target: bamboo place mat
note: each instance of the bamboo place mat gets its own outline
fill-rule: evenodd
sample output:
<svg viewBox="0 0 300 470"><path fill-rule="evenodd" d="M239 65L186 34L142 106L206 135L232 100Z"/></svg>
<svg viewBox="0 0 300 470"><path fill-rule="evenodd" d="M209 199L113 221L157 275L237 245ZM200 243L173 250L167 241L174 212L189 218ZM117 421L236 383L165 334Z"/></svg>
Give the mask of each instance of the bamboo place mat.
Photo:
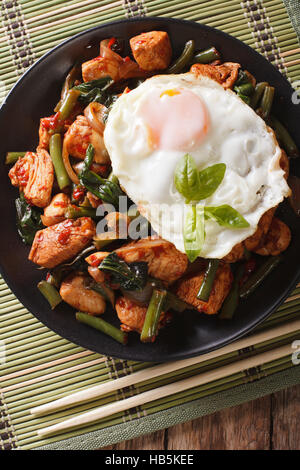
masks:
<svg viewBox="0 0 300 470"><path fill-rule="evenodd" d="M38 437L37 430L100 405L107 404L168 383L235 362L243 358L287 344L291 345L300 335L300 331L269 341L192 366L177 372L123 389L111 395L66 411L61 411L49 416L37 418L31 416L28 411L33 407L99 383L118 378L149 366L149 364L109 358L84 349L62 338L47 328L33 317L14 296L4 282L0 279L0 340L0 366L2 356L0 410L0 449L88 449L97 448L128 439L201 416L281 389L287 386L300 383L300 367L294 366L290 355L227 377L118 414L85 428L44 439ZM240 39L261 53L270 61L292 82L300 78L300 50L297 36L282 0L259 1L215 0L206 1L152 0L99 1L95 0L1 0L0 49L0 101L4 98L12 86L25 70L47 51L70 36L94 26L115 20L138 16L167 16L197 21L220 29ZM259 329L266 329L300 318L300 284L289 298ZM285 0L294 26L299 25L299 11L293 9L293 1Z"/></svg>

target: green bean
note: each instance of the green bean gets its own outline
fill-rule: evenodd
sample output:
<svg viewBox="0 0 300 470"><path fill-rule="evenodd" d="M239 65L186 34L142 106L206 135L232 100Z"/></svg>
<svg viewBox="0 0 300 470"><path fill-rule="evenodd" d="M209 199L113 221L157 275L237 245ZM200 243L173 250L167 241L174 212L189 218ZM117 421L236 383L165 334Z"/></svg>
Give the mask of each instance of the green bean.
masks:
<svg viewBox="0 0 300 470"><path fill-rule="evenodd" d="M119 183L118 178L112 173L114 172L111 172L108 177L107 179L112 182L118 185Z"/></svg>
<svg viewBox="0 0 300 470"><path fill-rule="evenodd" d="M250 77L249 76L247 72L239 68L238 77L235 83L235 86L239 86L239 85L251 83Z"/></svg>
<svg viewBox="0 0 300 470"><path fill-rule="evenodd" d="M80 206L80 207L73 205L69 205L66 210L65 213L65 217L69 219L76 219L82 217L87 217L96 218L96 209L95 209L91 207L84 207Z"/></svg>
<svg viewBox="0 0 300 470"><path fill-rule="evenodd" d="M240 290L240 297L244 299L250 295L263 281L274 268L280 263L281 257L279 256L272 256L265 261L253 274L245 283Z"/></svg>
<svg viewBox="0 0 300 470"><path fill-rule="evenodd" d="M174 294L173 293L168 291L167 294L165 305L165 310L172 309L176 311L181 313L186 310L189 309L193 309L193 307L185 302L179 298Z"/></svg>
<svg viewBox="0 0 300 470"><path fill-rule="evenodd" d="M256 108L258 104L261 99L265 89L268 84L267 82L261 82L256 84L254 92L251 98L251 106L254 110Z"/></svg>
<svg viewBox="0 0 300 470"><path fill-rule="evenodd" d="M215 278L216 274L219 264L219 260L217 259L212 259L211 261L210 259L204 276L204 279L200 287L197 297L200 300L207 302L209 298Z"/></svg>
<svg viewBox="0 0 300 470"><path fill-rule="evenodd" d="M276 118L272 115L270 119L270 123L275 132L277 138L280 142L287 153L289 157L298 157L299 155L299 151L296 144L283 124Z"/></svg>
<svg viewBox="0 0 300 470"><path fill-rule="evenodd" d="M261 100L261 104L260 107L262 112L262 116L264 120L267 120L270 114L273 102L275 88L270 86L266 86Z"/></svg>
<svg viewBox="0 0 300 470"><path fill-rule="evenodd" d="M102 239L99 237L98 239L97 235L93 238L93 242L95 246L95 247L97 250L101 250L106 246L116 240L117 240L116 235L114 238L110 238ZM108 233L110 232L106 232L104 233Z"/></svg>
<svg viewBox="0 0 300 470"><path fill-rule="evenodd" d="M254 88L252 84L250 83L245 83L234 87L234 91L239 95L244 95L249 96L254 92Z"/></svg>
<svg viewBox="0 0 300 470"><path fill-rule="evenodd" d="M165 290L154 289L152 295L146 314L140 338L142 342L153 342L157 335L159 322L161 314L163 310L164 305L167 293Z"/></svg>
<svg viewBox="0 0 300 470"><path fill-rule="evenodd" d="M73 110L75 105L76 105L78 98L80 94L80 91L74 89L74 88L70 90L69 90L61 104L59 111L59 119L61 120L65 120L69 117Z"/></svg>
<svg viewBox="0 0 300 470"><path fill-rule="evenodd" d="M12 164L16 163L19 158L25 156L26 152L7 152L6 157L5 163L8 164Z"/></svg>
<svg viewBox="0 0 300 470"><path fill-rule="evenodd" d="M59 293L55 287L54 286L54 285L44 280L39 282L37 286L40 291L49 303L51 307L52 311L62 300L62 299Z"/></svg>
<svg viewBox="0 0 300 470"><path fill-rule="evenodd" d="M188 40L185 45L182 53L178 59L167 69L166 68L166 73L173 74L175 74L181 72L190 62L193 56L194 52L195 45L194 40Z"/></svg>
<svg viewBox="0 0 300 470"><path fill-rule="evenodd" d="M107 322L101 318L90 315L86 313L80 312L76 312L76 320L98 330L111 337L123 345L127 344L128 337L127 333L119 329Z"/></svg>
<svg viewBox="0 0 300 470"><path fill-rule="evenodd" d="M51 136L49 142L49 150L55 171L56 176L59 187L62 190L71 184L71 182L64 165L62 157L62 148L61 135L57 133Z"/></svg>
<svg viewBox="0 0 300 470"><path fill-rule="evenodd" d="M232 286L232 287L222 306L219 316L220 319L225 319L227 320L232 318L238 305L239 299L239 283L244 273L244 265L241 265L237 270Z"/></svg>
<svg viewBox="0 0 300 470"><path fill-rule="evenodd" d="M239 93L236 94L247 104L250 105L251 101L251 100L250 96Z"/></svg>
<svg viewBox="0 0 300 470"><path fill-rule="evenodd" d="M215 47L212 47L205 50L199 52L195 54L192 60L193 65L195 63L207 64L212 62L216 60L220 60L221 56L220 54Z"/></svg>

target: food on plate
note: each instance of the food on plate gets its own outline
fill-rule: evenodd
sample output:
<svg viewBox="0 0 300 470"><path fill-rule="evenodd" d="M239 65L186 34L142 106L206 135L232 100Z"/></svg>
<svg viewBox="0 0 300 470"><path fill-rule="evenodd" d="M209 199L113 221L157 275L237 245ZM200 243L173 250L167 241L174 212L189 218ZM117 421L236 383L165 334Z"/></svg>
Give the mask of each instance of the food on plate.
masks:
<svg viewBox="0 0 300 470"><path fill-rule="evenodd" d="M166 31L147 31L129 39L132 56L124 55L124 40L113 37L101 40L99 55L73 67L66 77L54 114L40 119L39 144L35 152L7 152L6 163L13 165L8 173L12 184L20 191L16 200L17 229L24 243L31 245L29 259L47 272L37 286L53 309L63 301L77 311L76 320L99 330L125 346L130 331L139 334L142 342L152 342L173 317L194 310L198 314L217 315L222 319L232 318L239 302L251 295L279 263L291 240L291 230L277 216L276 209L287 196L297 205L287 181L289 174L289 157L298 157L299 151L288 131L272 113L272 104L276 89L268 82L260 82L237 61L223 61L220 52L212 45L204 50L197 50L195 38L183 43L181 55L174 59L170 38ZM120 326L116 327L102 317L111 307Z"/></svg>

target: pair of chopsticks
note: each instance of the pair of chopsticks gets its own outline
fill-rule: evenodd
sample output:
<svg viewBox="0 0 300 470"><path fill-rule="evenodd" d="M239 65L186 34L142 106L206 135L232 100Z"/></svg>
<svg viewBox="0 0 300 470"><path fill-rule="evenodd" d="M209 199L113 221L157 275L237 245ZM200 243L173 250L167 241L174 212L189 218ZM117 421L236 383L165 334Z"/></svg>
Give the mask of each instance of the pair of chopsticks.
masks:
<svg viewBox="0 0 300 470"><path fill-rule="evenodd" d="M47 436L90 424L109 416L182 391L229 376L242 371L292 354L291 344L274 349L207 372L144 392L137 395L96 408L37 431L39 436ZM84 402L89 402L101 396L131 385L178 370L199 363L261 343L300 330L300 319L287 324L276 327L239 340L220 349L200 356L158 365L131 374L118 379L77 392L65 397L31 409L31 415L40 416L73 407Z"/></svg>

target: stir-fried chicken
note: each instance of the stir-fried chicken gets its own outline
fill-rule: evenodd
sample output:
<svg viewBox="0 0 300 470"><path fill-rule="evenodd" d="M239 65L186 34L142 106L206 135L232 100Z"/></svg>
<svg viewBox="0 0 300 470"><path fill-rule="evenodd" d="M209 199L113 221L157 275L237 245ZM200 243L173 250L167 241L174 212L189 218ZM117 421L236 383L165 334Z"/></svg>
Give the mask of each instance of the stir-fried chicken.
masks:
<svg viewBox="0 0 300 470"><path fill-rule="evenodd" d="M197 64L192 65L190 72L194 74L196 77L201 76L205 76L211 79L216 81L223 86L223 89L232 88L237 79L240 66L240 64L231 62L226 62L221 65Z"/></svg>
<svg viewBox="0 0 300 470"><path fill-rule="evenodd" d="M255 252L260 255L267 256L271 255L273 256L277 255L286 250L290 243L291 239L291 233L289 227L283 222L276 217L273 217L270 227L264 239L263 245L258 247Z"/></svg>
<svg viewBox="0 0 300 470"><path fill-rule="evenodd" d="M32 247L28 259L43 267L52 268L73 257L83 250L95 234L96 231L94 222L89 217L83 217L76 220L66 220L60 223L39 231L36 233Z"/></svg>
<svg viewBox="0 0 300 470"><path fill-rule="evenodd" d="M243 258L244 254L244 247L243 242L241 242L234 246L230 252L224 257L221 260L227 263L234 263L238 261Z"/></svg>
<svg viewBox="0 0 300 470"><path fill-rule="evenodd" d="M54 171L52 161L50 156L46 150L38 148L36 153L31 152L27 152L25 156L19 159L11 169L9 175L12 184L19 187L24 193L26 200L31 204L38 207L46 207L50 202L51 195L54 178Z"/></svg>
<svg viewBox="0 0 300 470"><path fill-rule="evenodd" d="M133 331L141 332L143 327L146 314L148 308L139 306L127 298L125 297L119 297L116 302L115 306L118 317L121 323L121 329L128 332ZM162 312L160 317L159 324L159 328L161 327L167 313Z"/></svg>
<svg viewBox="0 0 300 470"><path fill-rule="evenodd" d="M182 300L196 308L199 312L203 312L207 314L217 314L230 290L233 278L229 264L221 264L218 268L216 275L209 298L207 303L196 298L205 275L205 269L197 274L192 275L179 281L176 287L176 295Z"/></svg>
<svg viewBox="0 0 300 470"><path fill-rule="evenodd" d="M108 154L104 144L103 137L90 126L86 117L79 114L76 119L71 125L65 135L64 141L66 148L70 155L76 158L83 159L85 158L87 148L89 144L93 145L95 151L94 156L94 162L102 164L106 164L110 162Z"/></svg>
<svg viewBox="0 0 300 470"><path fill-rule="evenodd" d="M133 61L128 57L123 58L118 54L111 50L109 46L109 40L105 40L100 42L100 55L97 57L82 64L82 75L84 82L87 82L109 76L115 81L145 75L137 63Z"/></svg>
<svg viewBox="0 0 300 470"><path fill-rule="evenodd" d="M75 274L73 273L66 278L62 283L60 289L60 294L63 300L76 309L83 312L86 312L93 315L99 315L104 313L106 305L104 298L98 293L86 287L86 283L88 276L81 274Z"/></svg>
<svg viewBox="0 0 300 470"><path fill-rule="evenodd" d="M258 223L257 229L253 235L249 237L244 241L244 245L247 250L249 251L253 251L260 246L261 242L262 244L264 239L270 227L276 208L276 207L270 209L266 212L263 215L260 219Z"/></svg>
<svg viewBox="0 0 300 470"><path fill-rule="evenodd" d="M177 250L173 244L163 239L156 239L148 238L136 241L123 246L115 251L119 257L128 263L140 261L144 261L148 263L148 271L149 275L166 282L171 283L180 278L186 270L188 265L188 258L185 254ZM90 265L95 266L99 265L101 262L109 253L105 252L96 252L85 259Z"/></svg>
<svg viewBox="0 0 300 470"><path fill-rule="evenodd" d="M167 68L171 61L172 51L171 45L168 34L163 31L152 31L150 32L143 33L130 39L130 44L133 55L136 61L141 68L148 71L159 70Z"/></svg>
<svg viewBox="0 0 300 470"><path fill-rule="evenodd" d="M44 215L41 215L41 219L44 226L50 226L56 224L65 220L65 213L66 209L70 203L70 199L69 196L63 193L57 193L52 199L49 205L44 208Z"/></svg>

